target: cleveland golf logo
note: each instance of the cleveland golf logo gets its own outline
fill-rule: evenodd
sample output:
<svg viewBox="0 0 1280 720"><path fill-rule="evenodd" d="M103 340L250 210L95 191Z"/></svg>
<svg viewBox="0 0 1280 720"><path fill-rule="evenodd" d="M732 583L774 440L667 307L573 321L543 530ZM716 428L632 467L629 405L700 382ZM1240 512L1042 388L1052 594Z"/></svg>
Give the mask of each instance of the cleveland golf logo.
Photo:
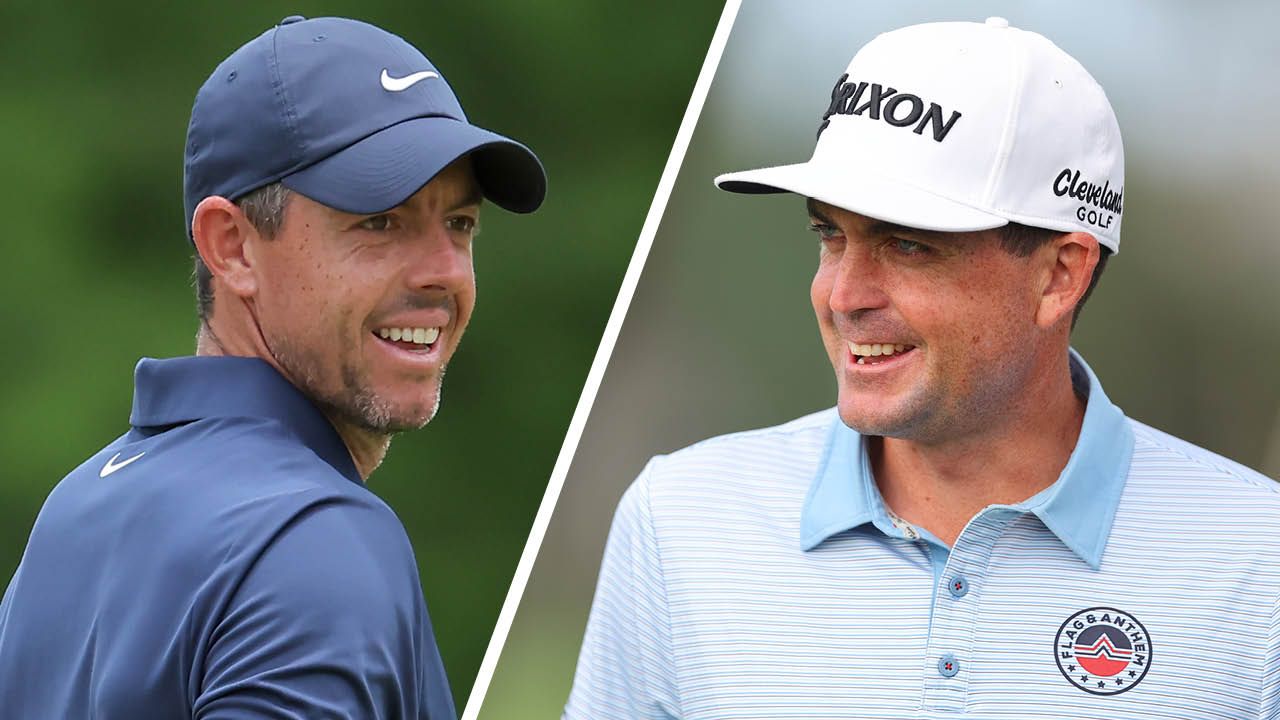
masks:
<svg viewBox="0 0 1280 720"><path fill-rule="evenodd" d="M1092 206L1092 209L1082 204L1076 211L1077 219L1103 229L1109 228L1116 216L1122 215L1123 189L1111 189L1107 179L1103 184L1097 184L1081 177L1080 171L1065 167L1056 177L1052 185L1053 193L1060 197L1069 197Z"/></svg>
<svg viewBox="0 0 1280 720"><path fill-rule="evenodd" d="M1068 618L1058 630L1054 644L1055 657L1060 672L1075 687L1095 695L1114 695L1132 689L1145 677L1151 665L1152 655L1151 643L1145 628L1132 615L1113 608L1096 607L1080 611Z"/></svg>
<svg viewBox="0 0 1280 720"><path fill-rule="evenodd" d="M930 127L933 139L941 143L962 114L953 110L944 122L944 109L937 104L930 102L926 111L924 99L909 93L900 93L897 89L867 82L848 82L848 73L844 73L837 81L832 91L830 105L822 117L822 122L818 130L819 137L828 125L832 116L840 114L867 117L873 120L882 120L892 126L899 127L915 126L911 132L922 136L926 126Z"/></svg>

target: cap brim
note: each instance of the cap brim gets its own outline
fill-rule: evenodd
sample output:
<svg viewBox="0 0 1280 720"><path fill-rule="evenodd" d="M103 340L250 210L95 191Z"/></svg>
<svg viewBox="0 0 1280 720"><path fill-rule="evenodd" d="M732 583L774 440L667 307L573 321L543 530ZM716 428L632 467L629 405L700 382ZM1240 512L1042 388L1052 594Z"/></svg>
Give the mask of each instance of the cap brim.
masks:
<svg viewBox="0 0 1280 720"><path fill-rule="evenodd" d="M531 213L542 204L546 189L546 175L538 158L524 145L487 130L448 117L424 117L411 119L383 129L308 167L282 178L283 185L316 201L345 212L360 214L381 212L401 204L452 162L465 155L471 155L475 176L485 197L500 207L516 213Z"/></svg>
<svg viewBox="0 0 1280 720"><path fill-rule="evenodd" d="M848 167L832 168L810 162L723 174L714 179L716 186L729 192L755 194L791 192L879 220L917 229L950 232L978 231L1004 226L1009 222L1006 218L993 214L899 181L871 176Z"/></svg>

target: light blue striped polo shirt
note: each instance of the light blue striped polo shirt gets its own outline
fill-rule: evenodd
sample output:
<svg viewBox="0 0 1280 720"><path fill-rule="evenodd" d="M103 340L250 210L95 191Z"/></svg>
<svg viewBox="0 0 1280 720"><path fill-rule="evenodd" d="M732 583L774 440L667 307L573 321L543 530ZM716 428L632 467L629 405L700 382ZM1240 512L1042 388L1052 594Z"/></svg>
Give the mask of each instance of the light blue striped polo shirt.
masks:
<svg viewBox="0 0 1280 720"><path fill-rule="evenodd" d="M889 514L871 475L862 439L830 409L772 428L715 438L652 460L626 493L615 516L565 718L578 719L880 718L1123 719L1278 718L1280 712L1280 494L1272 481L1231 461L1127 418L1108 400L1092 371L1073 353L1073 374L1089 400L1078 444L1057 482L1022 504L988 507L969 522L951 549Z"/></svg>

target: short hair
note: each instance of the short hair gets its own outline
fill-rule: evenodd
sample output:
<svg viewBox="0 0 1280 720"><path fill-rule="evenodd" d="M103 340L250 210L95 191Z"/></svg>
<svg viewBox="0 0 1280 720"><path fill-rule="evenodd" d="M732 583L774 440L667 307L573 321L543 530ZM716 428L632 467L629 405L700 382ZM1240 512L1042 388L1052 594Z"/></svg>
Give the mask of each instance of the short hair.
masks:
<svg viewBox="0 0 1280 720"><path fill-rule="evenodd" d="M278 181L251 191L234 201L257 231L268 239L273 239L283 224L285 210L292 194L290 190ZM194 256L193 282L196 290L197 308L197 316L202 325L207 323L212 312L213 298L212 275L197 250Z"/></svg>
<svg viewBox="0 0 1280 720"><path fill-rule="evenodd" d="M1036 250L1064 233L1064 232L1010 222L996 230L1000 244L1005 251L1017 257L1028 257ZM1112 251L1105 246L1100 246L1100 257L1095 267L1088 287L1074 308L1071 327L1074 327L1085 304L1092 293L1102 275Z"/></svg>

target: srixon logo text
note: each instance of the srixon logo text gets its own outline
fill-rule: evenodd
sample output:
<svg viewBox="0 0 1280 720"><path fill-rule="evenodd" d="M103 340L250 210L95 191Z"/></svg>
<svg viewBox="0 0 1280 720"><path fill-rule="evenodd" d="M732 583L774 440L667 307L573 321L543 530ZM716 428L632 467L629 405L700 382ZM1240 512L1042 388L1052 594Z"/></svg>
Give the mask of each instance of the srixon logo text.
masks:
<svg viewBox="0 0 1280 720"><path fill-rule="evenodd" d="M1078 207L1076 213L1077 219L1103 229L1110 228L1116 216L1122 214L1122 188L1118 190L1111 189L1108 180L1101 185L1082 179L1079 171L1068 168L1062 170L1055 179L1052 188L1056 196L1073 198L1085 204Z"/></svg>
<svg viewBox="0 0 1280 720"><path fill-rule="evenodd" d="M831 102L823 116L818 135L828 126L831 116L839 114L865 116L873 120L882 120L892 126L899 127L914 126L912 132L921 136L926 127L930 128L933 139L942 143L962 113L952 111L944 122L945 111L937 103L927 103L918 96L908 93L899 93L897 89L867 82L847 82L849 74L845 73L837 81L832 91Z"/></svg>

